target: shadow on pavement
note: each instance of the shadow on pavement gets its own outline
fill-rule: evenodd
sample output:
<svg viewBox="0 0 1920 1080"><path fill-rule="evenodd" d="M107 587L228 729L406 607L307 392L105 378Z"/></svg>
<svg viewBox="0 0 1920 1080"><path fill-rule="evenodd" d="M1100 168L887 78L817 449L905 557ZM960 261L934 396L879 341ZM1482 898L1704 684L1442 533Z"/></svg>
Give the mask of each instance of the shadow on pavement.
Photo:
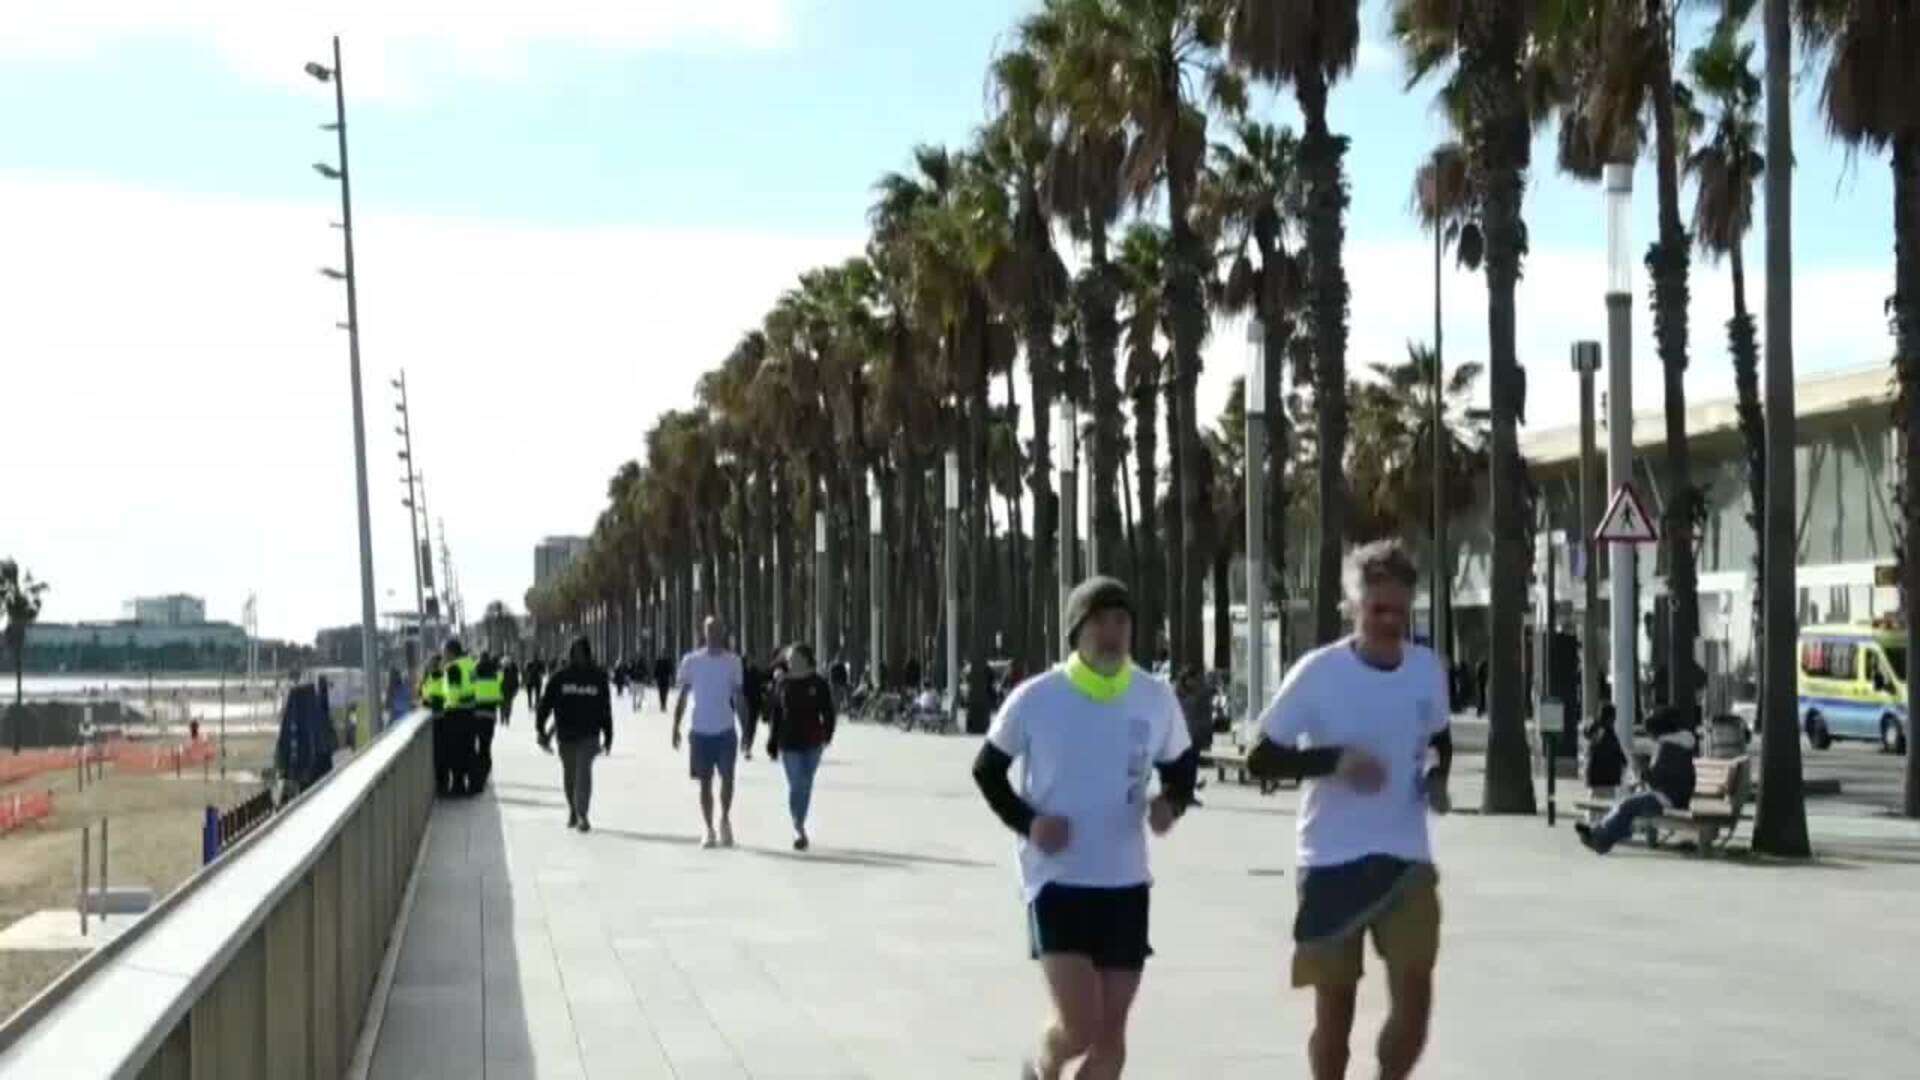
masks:
<svg viewBox="0 0 1920 1080"><path fill-rule="evenodd" d="M910 869L920 865L965 868L991 868L993 864L969 859L852 848L814 848L808 852L797 852L786 849L740 844L733 850L758 856L802 863L811 862L890 869ZM646 843L680 846L697 846L699 836L688 834L663 834L608 827L595 827L595 834ZM726 858L726 850L716 850L714 858Z"/></svg>
<svg viewBox="0 0 1920 1080"><path fill-rule="evenodd" d="M513 938L515 919L500 801L490 790L475 799L437 801L427 855L384 1014L380 1035L368 1075L375 1080L436 1076L478 1077L503 1070L514 1075L530 1073L536 1062Z"/></svg>

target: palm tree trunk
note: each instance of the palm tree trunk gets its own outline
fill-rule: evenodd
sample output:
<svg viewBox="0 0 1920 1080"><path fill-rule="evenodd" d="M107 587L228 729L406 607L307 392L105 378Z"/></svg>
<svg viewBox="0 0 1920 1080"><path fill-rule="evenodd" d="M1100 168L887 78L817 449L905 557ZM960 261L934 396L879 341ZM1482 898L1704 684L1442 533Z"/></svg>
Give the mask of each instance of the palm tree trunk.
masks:
<svg viewBox="0 0 1920 1080"><path fill-rule="evenodd" d="M1907 650L1906 670L1898 673L1907 685L1906 763L1903 811L1908 818L1920 817L1920 748L1916 748L1914 717L1920 717L1920 680L1913 677L1920 655L1920 620L1913 616L1920 608L1920 554L1913 546L1920 543L1920 135L1907 134L1896 137L1892 148L1896 282L1893 309L1897 366L1903 397L1905 438L1903 547Z"/></svg>
<svg viewBox="0 0 1920 1080"><path fill-rule="evenodd" d="M1647 258L1651 275L1654 330L1664 376L1668 475L1664 542L1667 547L1669 608L1668 659L1670 703L1692 708L1697 704L1699 691L1695 654L1699 617L1694 541L1697 524L1696 495L1691 480L1684 379L1688 360L1688 285L1690 242L1679 216L1679 154L1675 129L1670 51L1662 42L1654 67L1652 101L1656 133L1656 165L1659 235ZM1667 0L1647 0L1648 15L1664 35Z"/></svg>
<svg viewBox="0 0 1920 1080"><path fill-rule="evenodd" d="M1284 311L1266 310L1263 319L1267 370L1264 382L1263 405L1273 436L1269 443L1266 470L1266 545L1270 561L1267 598L1279 613L1280 639L1267 641L1267 646L1285 657L1289 622L1286 584L1286 508L1288 504L1288 466L1292 449L1292 423L1282 404L1282 384L1291 345L1293 327L1291 317ZM1262 246L1262 282L1261 303L1264 309L1279 290L1273 279L1279 274L1278 253L1272 245Z"/></svg>
<svg viewBox="0 0 1920 1080"><path fill-rule="evenodd" d="M1166 578L1160 546L1157 496L1158 416L1156 383L1146 380L1134 390L1135 467L1138 498L1138 572L1141 625L1135 636L1135 653L1141 664L1149 666L1156 660L1164 614L1163 589Z"/></svg>
<svg viewBox="0 0 1920 1080"><path fill-rule="evenodd" d="M1792 361L1791 169L1779 166L1792 160L1790 67L1792 63L1789 0L1765 0L1767 160L1775 166L1765 171L1766 249L1765 392L1768 460L1781 465L1768 471L1767 484L1763 619L1766 625L1787 627L1797 624L1795 470L1792 466L1795 438ZM1797 698L1796 641L1787 634L1769 634L1764 641L1761 702L1763 729L1761 780L1753 837L1755 851L1802 858L1810 854L1802 786Z"/></svg>
<svg viewBox="0 0 1920 1080"><path fill-rule="evenodd" d="M1317 71L1296 80L1296 93L1307 128L1300 145L1301 166L1307 185L1306 240L1308 256L1309 314L1313 339L1316 420L1319 448L1317 487L1319 525L1314 616L1316 644L1328 643L1340 635L1341 564L1346 530L1345 452L1348 430L1345 366L1349 291L1342 262L1344 235L1343 216L1348 200L1341 173L1344 142L1331 134L1326 121L1327 85Z"/></svg>
<svg viewBox="0 0 1920 1080"><path fill-rule="evenodd" d="M969 652L972 668L968 699L967 731L985 733L992 712L988 694L989 679L987 666L989 614L985 603L988 551L985 526L990 506L986 455L991 346L987 297L976 288L969 300L973 330L975 361L971 382L972 405L969 411L970 472L975 486L974 497L968 502L971 515L968 573L971 616L969 623Z"/></svg>
<svg viewBox="0 0 1920 1080"><path fill-rule="evenodd" d="M1229 576L1232 546L1219 530L1215 529L1212 544L1212 602L1213 644L1211 662L1212 671L1231 671L1231 656L1232 634L1230 614L1230 585Z"/></svg>
<svg viewBox="0 0 1920 1080"><path fill-rule="evenodd" d="M1112 270L1108 261L1106 225L1096 220L1090 237L1090 266L1081 283L1080 303L1084 340L1084 353L1091 379L1094 424L1088 514L1093 550L1088 574L1109 573L1116 564L1120 534L1117 494L1121 422L1116 354L1119 332L1115 315L1116 295Z"/></svg>
<svg viewBox="0 0 1920 1080"><path fill-rule="evenodd" d="M1482 809L1487 813L1535 813L1535 800L1522 710L1521 613L1527 575L1527 552L1523 549L1522 490L1516 439L1519 373L1516 349L1515 295L1522 252L1522 202L1529 149L1529 128L1519 84L1519 62L1525 15L1520 5L1490 4L1470 9L1464 27L1467 37L1464 59L1471 97L1473 170L1483 201L1492 401L1490 463L1493 524L1489 640L1489 727Z"/></svg>
<svg viewBox="0 0 1920 1080"><path fill-rule="evenodd" d="M1188 219L1195 176L1189 171L1175 167L1170 153L1168 173L1169 228L1171 255L1167 278L1167 296L1171 315L1176 395L1175 430L1180 450L1181 514L1185 519L1185 543L1176 550L1181 572L1180 605L1174 609L1181 624L1181 646L1176 655L1182 665L1202 664L1201 594L1206 571L1205 550L1196 540L1204 531L1208 514L1196 402L1197 386L1202 367L1201 348L1206 328L1206 313L1199 275L1205 255ZM1170 85L1165 92L1178 111L1178 85Z"/></svg>
<svg viewBox="0 0 1920 1080"><path fill-rule="evenodd" d="M1728 321L1729 346L1735 373L1737 419L1745 457L1749 504L1747 520L1754 537L1751 631L1754 657L1763 655L1762 587L1766 533L1763 525L1767 468L1765 420L1760 401L1758 349L1755 324L1747 305L1744 261L1741 244L1737 239L1729 250L1733 297L1733 317Z"/></svg>

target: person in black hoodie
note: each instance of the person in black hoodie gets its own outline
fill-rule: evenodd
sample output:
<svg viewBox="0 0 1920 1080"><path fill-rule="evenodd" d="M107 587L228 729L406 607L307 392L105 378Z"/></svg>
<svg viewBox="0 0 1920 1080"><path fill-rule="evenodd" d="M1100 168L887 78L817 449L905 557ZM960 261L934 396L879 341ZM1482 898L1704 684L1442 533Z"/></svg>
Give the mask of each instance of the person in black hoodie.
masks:
<svg viewBox="0 0 1920 1080"><path fill-rule="evenodd" d="M675 665L663 651L655 660L652 674L657 690L661 709L664 713L667 708L669 692L675 679Z"/></svg>
<svg viewBox="0 0 1920 1080"><path fill-rule="evenodd" d="M767 752L769 760L783 758L789 785L789 807L796 835L794 851L806 851L809 845L806 827L814 778L825 747L832 741L836 723L834 696L829 684L814 668L815 658L810 646L796 643L787 650L788 673L772 687L776 703L770 714Z"/></svg>
<svg viewBox="0 0 1920 1080"><path fill-rule="evenodd" d="M1602 705L1596 718L1583 733L1587 750L1583 767L1583 778L1589 789L1615 789L1622 783L1626 761L1615 727L1616 714L1612 703Z"/></svg>
<svg viewBox="0 0 1920 1080"><path fill-rule="evenodd" d="M1574 827L1582 844L1601 855L1632 835L1634 824L1640 818L1688 807L1696 784L1694 760L1698 719L1693 709L1668 705L1655 709L1646 720L1647 733L1656 740L1656 749L1646 776L1646 790L1623 799L1615 805L1597 827L1577 821Z"/></svg>
<svg viewBox="0 0 1920 1080"><path fill-rule="evenodd" d="M551 738L557 733L569 814L568 827L588 833L593 760L597 753L610 752L613 739L610 684L606 671L593 662L589 641L583 635L571 643L568 666L555 672L548 681L535 717L536 737L541 749L552 753ZM548 731L548 717L554 716L553 732Z"/></svg>

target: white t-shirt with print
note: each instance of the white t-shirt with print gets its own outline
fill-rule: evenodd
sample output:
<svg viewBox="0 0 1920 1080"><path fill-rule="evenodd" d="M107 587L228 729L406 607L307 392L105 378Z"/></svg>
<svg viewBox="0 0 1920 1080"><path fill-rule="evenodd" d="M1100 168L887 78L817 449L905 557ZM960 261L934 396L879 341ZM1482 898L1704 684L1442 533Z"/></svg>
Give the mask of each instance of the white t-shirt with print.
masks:
<svg viewBox="0 0 1920 1080"><path fill-rule="evenodd" d="M1450 725L1445 674L1434 653L1424 646L1406 643L1400 665L1391 671L1371 667L1360 657L1350 636L1312 651L1293 665L1260 721L1263 735L1283 746L1356 748L1368 752L1384 766L1387 780L1379 791L1366 795L1333 776L1307 780L1298 825L1298 856L1301 866L1324 868L1379 854L1420 862L1432 862L1425 783L1430 738Z"/></svg>
<svg viewBox="0 0 1920 1080"><path fill-rule="evenodd" d="M726 734L735 731L734 699L743 689L743 670L740 658L729 651L698 649L684 655L679 667L677 685L691 690L692 704L691 732L704 735Z"/></svg>
<svg viewBox="0 0 1920 1080"><path fill-rule="evenodd" d="M1094 887L1130 887L1150 882L1145 823L1154 764L1174 762L1190 748L1190 738L1174 693L1166 682L1136 668L1126 691L1113 702L1096 702L1074 687L1063 669L1057 667L1020 685L1006 700L986 736L993 745L1021 763L1021 794L1039 815L1065 817L1069 823L1068 845L1056 855L1046 855L1023 836L1017 844L1024 893L1029 903L1047 883Z"/></svg>

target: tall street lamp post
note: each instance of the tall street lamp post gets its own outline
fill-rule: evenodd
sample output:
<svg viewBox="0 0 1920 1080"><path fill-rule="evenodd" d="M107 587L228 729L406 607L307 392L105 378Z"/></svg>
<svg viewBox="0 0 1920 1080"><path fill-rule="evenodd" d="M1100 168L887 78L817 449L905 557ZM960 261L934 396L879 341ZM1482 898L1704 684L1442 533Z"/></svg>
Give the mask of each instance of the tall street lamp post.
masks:
<svg viewBox="0 0 1920 1080"><path fill-rule="evenodd" d="M1266 645L1266 606L1265 497L1264 488L1267 432L1265 406L1267 368L1264 322L1256 316L1248 325L1248 367L1244 385L1245 439L1247 586L1247 693L1243 737L1244 746L1254 745L1259 715L1265 703ZM1226 597L1218 597L1215 602L1226 603Z"/></svg>
<svg viewBox="0 0 1920 1080"><path fill-rule="evenodd" d="M1596 543L1593 536L1599 524L1597 517L1601 503L1599 494L1595 424L1594 378L1601 365L1601 346L1597 341L1577 341L1572 348L1572 365L1579 378L1580 446L1578 492L1579 549L1581 553L1583 604L1581 631L1581 712L1582 730L1599 715L1600 662L1599 575Z"/></svg>
<svg viewBox="0 0 1920 1080"><path fill-rule="evenodd" d="M1075 440L1078 434L1077 408L1071 400L1063 396L1057 402L1057 430L1061 433L1053 446L1058 474L1058 605L1058 649L1055 657L1064 657L1070 649L1067 625L1067 599L1077 581L1077 489Z"/></svg>
<svg viewBox="0 0 1920 1080"><path fill-rule="evenodd" d="M1609 164L1604 169L1607 224L1608 398L1608 437L1607 480L1609 489L1616 494L1632 481L1633 469L1631 311L1632 273L1628 239L1633 171L1632 164ZM1636 674L1637 548L1633 543L1610 543L1610 599L1612 691L1617 733L1623 747L1633 747L1638 679Z"/></svg>
<svg viewBox="0 0 1920 1080"><path fill-rule="evenodd" d="M946 669L948 688L947 709L950 716L957 713L960 701L958 583L959 512L959 457L957 451L949 450L945 456L945 501L944 594L946 617Z"/></svg>
<svg viewBox="0 0 1920 1080"><path fill-rule="evenodd" d="M870 475L869 480L870 630L869 680L876 689L883 684L879 674L884 668L887 651L886 618L886 586L884 522L884 505L881 482L877 475Z"/></svg>
<svg viewBox="0 0 1920 1080"><path fill-rule="evenodd" d="M347 131L344 102L344 85L339 37L332 38L333 67L311 62L304 67L308 74L320 81L334 84L337 120L330 126L337 136L339 163L337 168L318 162L314 167L321 175L338 180L341 194L344 271L323 271L329 278L344 280L346 288L353 422L358 505L358 529L361 581L364 688L362 707L367 718L377 718L379 689L371 538L357 310L357 296L353 245Z"/></svg>

